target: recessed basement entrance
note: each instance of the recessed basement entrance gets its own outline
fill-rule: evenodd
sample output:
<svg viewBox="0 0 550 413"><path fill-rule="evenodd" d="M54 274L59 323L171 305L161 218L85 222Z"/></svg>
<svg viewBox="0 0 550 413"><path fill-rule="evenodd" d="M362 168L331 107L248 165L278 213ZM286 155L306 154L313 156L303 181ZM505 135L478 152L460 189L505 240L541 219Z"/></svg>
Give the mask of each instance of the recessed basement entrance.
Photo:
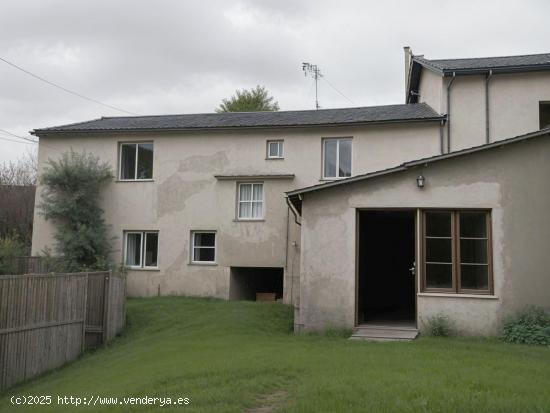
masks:
<svg viewBox="0 0 550 413"><path fill-rule="evenodd" d="M357 320L358 324L367 324L391 326L415 326L415 270L413 269L415 260L415 220L416 212L412 210L360 210L358 217L359 221L358 282Z"/></svg>
<svg viewBox="0 0 550 413"><path fill-rule="evenodd" d="M283 299L283 280L284 268L246 267L230 267L230 289L229 294L230 300L272 301Z"/></svg>

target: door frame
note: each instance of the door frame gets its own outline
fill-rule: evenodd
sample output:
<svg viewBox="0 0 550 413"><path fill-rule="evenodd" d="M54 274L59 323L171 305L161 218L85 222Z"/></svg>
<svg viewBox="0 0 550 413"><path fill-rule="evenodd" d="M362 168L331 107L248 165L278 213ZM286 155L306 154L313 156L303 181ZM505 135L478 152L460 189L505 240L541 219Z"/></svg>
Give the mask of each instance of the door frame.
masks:
<svg viewBox="0 0 550 413"><path fill-rule="evenodd" d="M363 208L356 208L355 231L355 306L354 325L359 327L359 264L360 242L360 218L361 212L370 211L375 212L408 211L414 214L414 237L415 241L414 252L415 259L414 292L414 303L415 307L414 312L415 313L414 320L415 328L418 328L418 304L419 274L421 270L420 261L420 244L419 237L420 231L419 226L421 222L421 209L413 207L365 207Z"/></svg>

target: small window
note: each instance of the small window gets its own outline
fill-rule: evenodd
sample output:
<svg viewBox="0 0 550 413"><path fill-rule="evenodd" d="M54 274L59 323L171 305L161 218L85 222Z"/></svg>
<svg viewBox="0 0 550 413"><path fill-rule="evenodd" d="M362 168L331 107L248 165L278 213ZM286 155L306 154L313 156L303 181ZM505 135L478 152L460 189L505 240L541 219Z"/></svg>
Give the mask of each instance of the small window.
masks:
<svg viewBox="0 0 550 413"><path fill-rule="evenodd" d="M276 141L267 141L267 158L270 159L281 159L284 157L283 150L284 143L281 139Z"/></svg>
<svg viewBox="0 0 550 413"><path fill-rule="evenodd" d="M539 115L540 129L542 129L550 127L550 102L540 102L539 105Z"/></svg>
<svg viewBox="0 0 550 413"><path fill-rule="evenodd" d="M490 213L485 211L425 211L424 216L424 260L423 283L425 291L438 291L458 293L488 293L492 290L490 262L491 258L490 221Z"/></svg>
<svg viewBox="0 0 550 413"><path fill-rule="evenodd" d="M258 220L263 219L264 208L263 187L263 183L240 183L238 186L238 219L243 220Z"/></svg>
<svg viewBox="0 0 550 413"><path fill-rule="evenodd" d="M153 176L153 155L154 151L152 142L145 142L141 143L120 143L120 161L119 180L151 180Z"/></svg>
<svg viewBox="0 0 550 413"><path fill-rule="evenodd" d="M132 268L158 268L158 232L129 231L125 233L125 266Z"/></svg>
<svg viewBox="0 0 550 413"><path fill-rule="evenodd" d="M338 138L334 139L324 139L323 144L323 155L324 159L323 164L323 178L343 178L351 176L352 156L352 142L351 138Z"/></svg>
<svg viewBox="0 0 550 413"><path fill-rule="evenodd" d="M193 231L192 234L192 263L215 263L216 259L216 232L197 231Z"/></svg>

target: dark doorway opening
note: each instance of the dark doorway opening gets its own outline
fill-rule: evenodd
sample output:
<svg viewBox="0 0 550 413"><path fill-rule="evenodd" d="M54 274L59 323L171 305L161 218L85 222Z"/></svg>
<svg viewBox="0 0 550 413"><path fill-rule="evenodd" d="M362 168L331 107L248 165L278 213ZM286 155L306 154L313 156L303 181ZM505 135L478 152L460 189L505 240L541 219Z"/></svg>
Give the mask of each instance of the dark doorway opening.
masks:
<svg viewBox="0 0 550 413"><path fill-rule="evenodd" d="M415 211L393 210L386 211L359 211L359 245L358 258L359 262L358 277L358 323L386 324L415 323L415 270L411 269L415 266Z"/></svg>
<svg viewBox="0 0 550 413"><path fill-rule="evenodd" d="M237 300L266 301L273 301L283 299L283 288L284 268L241 267L230 267L230 300Z"/></svg>

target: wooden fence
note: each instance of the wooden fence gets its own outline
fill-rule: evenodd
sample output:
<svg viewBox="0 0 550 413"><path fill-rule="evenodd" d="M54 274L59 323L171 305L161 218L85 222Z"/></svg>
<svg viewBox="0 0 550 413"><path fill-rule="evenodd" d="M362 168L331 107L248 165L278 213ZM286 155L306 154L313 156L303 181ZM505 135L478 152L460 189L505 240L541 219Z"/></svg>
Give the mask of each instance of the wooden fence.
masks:
<svg viewBox="0 0 550 413"><path fill-rule="evenodd" d="M126 280L124 276L107 272L93 273L39 274L0 276L0 390L4 389L75 359L88 347L107 342L115 336L125 325Z"/></svg>

